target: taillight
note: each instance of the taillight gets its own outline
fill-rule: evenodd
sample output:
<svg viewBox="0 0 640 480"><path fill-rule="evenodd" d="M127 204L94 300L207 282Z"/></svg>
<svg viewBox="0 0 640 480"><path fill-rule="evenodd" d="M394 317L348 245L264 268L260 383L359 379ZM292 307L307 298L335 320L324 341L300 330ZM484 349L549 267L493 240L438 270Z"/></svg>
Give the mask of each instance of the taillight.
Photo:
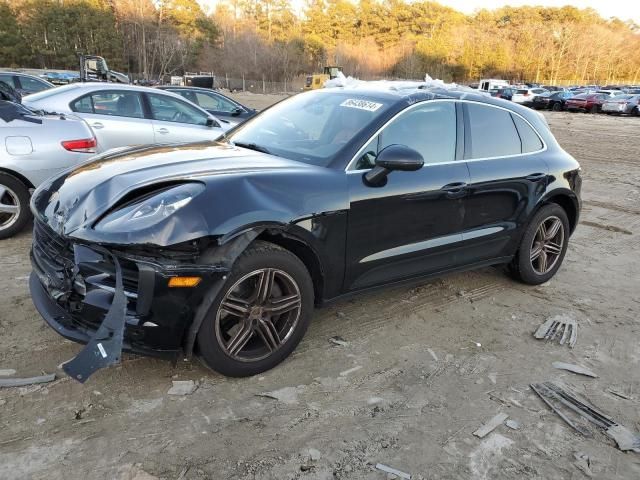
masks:
<svg viewBox="0 0 640 480"><path fill-rule="evenodd" d="M95 138L90 138L88 139L72 140L66 141L62 141L61 144L66 150L74 152L85 153L95 153L95 149L97 145L97 142Z"/></svg>

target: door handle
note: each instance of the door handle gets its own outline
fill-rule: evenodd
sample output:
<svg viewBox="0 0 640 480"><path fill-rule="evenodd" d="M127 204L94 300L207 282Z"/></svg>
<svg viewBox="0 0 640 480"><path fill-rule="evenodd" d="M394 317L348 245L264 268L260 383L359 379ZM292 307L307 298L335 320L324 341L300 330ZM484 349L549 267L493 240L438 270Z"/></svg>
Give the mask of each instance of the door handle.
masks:
<svg viewBox="0 0 640 480"><path fill-rule="evenodd" d="M545 179L547 175L544 173L534 173L527 176L526 177L527 180L535 182Z"/></svg>
<svg viewBox="0 0 640 480"><path fill-rule="evenodd" d="M104 128L104 125L102 123L98 122L93 122L95 123L91 124L91 127L95 129L100 129Z"/></svg>
<svg viewBox="0 0 640 480"><path fill-rule="evenodd" d="M459 193L467 189L467 183L463 182L454 182L456 183L451 183L446 185L441 188L442 191L449 193Z"/></svg>
<svg viewBox="0 0 640 480"><path fill-rule="evenodd" d="M161 128L157 130L158 133L163 134L168 134L169 132L170 131L166 128Z"/></svg>

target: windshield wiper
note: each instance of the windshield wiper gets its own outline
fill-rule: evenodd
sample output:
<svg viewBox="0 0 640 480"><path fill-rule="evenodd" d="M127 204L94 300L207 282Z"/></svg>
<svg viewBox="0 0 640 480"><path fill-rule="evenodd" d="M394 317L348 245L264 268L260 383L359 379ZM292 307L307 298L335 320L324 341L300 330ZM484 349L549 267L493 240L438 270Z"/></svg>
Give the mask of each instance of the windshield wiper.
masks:
<svg viewBox="0 0 640 480"><path fill-rule="evenodd" d="M234 142L232 141L233 145L253 150L264 153L269 154L271 153L267 148L256 144L257 143L252 143Z"/></svg>

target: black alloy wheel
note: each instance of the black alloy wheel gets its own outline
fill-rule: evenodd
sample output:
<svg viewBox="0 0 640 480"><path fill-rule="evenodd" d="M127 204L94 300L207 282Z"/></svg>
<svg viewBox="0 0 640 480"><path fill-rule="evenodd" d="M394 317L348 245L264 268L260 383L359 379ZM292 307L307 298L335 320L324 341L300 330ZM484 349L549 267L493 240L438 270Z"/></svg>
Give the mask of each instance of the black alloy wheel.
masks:
<svg viewBox="0 0 640 480"><path fill-rule="evenodd" d="M237 259L224 285L210 309L198 334L198 345L200 354L208 366L224 375L238 377L254 375L272 368L284 360L295 348L302 338L309 324L314 304L313 282L303 262L292 253L274 244L257 240Z"/></svg>
<svg viewBox="0 0 640 480"><path fill-rule="evenodd" d="M554 276L562 264L567 248L570 229L568 218L564 209L559 205L551 203L541 207L531 220L522 237L519 248L510 266L510 271L515 278L527 284L537 285L546 282Z"/></svg>

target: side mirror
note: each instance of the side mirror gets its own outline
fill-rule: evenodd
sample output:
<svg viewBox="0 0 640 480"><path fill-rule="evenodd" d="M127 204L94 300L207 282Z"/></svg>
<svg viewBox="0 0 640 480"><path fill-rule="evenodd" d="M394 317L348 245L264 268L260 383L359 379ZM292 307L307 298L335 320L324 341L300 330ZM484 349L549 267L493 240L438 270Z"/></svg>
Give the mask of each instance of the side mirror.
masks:
<svg viewBox="0 0 640 480"><path fill-rule="evenodd" d="M212 117L208 117L206 122L206 126L209 127L216 127L220 128L220 126L218 122L213 118Z"/></svg>
<svg viewBox="0 0 640 480"><path fill-rule="evenodd" d="M243 108L237 107L233 109L231 113L232 116L238 116L244 112Z"/></svg>
<svg viewBox="0 0 640 480"><path fill-rule="evenodd" d="M386 178L391 171L416 171L423 167L424 160L421 154L415 150L403 145L393 144L384 148L378 155L373 169L364 174L363 179L368 186L377 187L386 185Z"/></svg>

